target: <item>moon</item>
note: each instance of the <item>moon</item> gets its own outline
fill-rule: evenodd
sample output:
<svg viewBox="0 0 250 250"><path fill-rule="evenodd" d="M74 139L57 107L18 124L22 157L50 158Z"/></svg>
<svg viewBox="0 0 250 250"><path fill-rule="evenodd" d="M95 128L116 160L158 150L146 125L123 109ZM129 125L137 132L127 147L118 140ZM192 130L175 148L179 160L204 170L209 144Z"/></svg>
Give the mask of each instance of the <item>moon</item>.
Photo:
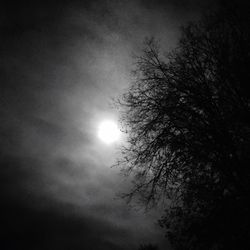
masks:
<svg viewBox="0 0 250 250"><path fill-rule="evenodd" d="M105 120L101 122L100 123L98 127L98 136L100 140L106 144L111 144L119 140L121 132L120 131L116 122L112 120Z"/></svg>

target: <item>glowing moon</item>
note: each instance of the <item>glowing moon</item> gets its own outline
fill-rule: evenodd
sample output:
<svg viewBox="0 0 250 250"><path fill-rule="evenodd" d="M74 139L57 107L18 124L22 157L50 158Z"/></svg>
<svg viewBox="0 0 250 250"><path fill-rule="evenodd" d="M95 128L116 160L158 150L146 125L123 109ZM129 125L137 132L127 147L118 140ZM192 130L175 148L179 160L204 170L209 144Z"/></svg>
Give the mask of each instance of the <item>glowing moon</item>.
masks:
<svg viewBox="0 0 250 250"><path fill-rule="evenodd" d="M114 142L119 140L120 136L120 131L117 125L114 121L110 120L105 120L100 123L98 129L98 135L99 139L103 141L104 143L109 144L114 143Z"/></svg>

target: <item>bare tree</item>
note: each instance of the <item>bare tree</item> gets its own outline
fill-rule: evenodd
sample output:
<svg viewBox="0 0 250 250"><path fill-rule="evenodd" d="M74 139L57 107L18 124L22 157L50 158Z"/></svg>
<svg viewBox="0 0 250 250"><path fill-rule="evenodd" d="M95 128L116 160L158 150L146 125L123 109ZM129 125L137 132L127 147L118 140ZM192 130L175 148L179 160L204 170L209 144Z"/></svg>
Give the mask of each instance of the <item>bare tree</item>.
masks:
<svg viewBox="0 0 250 250"><path fill-rule="evenodd" d="M249 88L250 70L250 40L248 12L239 8L233 8L229 7L204 17L199 23L192 23L182 29L182 36L176 49L164 56L160 53L160 49L155 39L146 39L142 54L136 58L136 68L134 72L134 80L127 91L119 101L122 124L128 135L128 143L122 150L122 155L117 164L122 167L125 172L133 174L134 178L133 188L127 196L139 195L140 199L148 205L154 205L163 200L170 200L171 204L167 209L161 220L161 225L167 229L167 234L176 249L229 249L225 246L236 247L246 242L249 237L249 200L248 196L250 189L249 151L250 141L250 95Z"/></svg>

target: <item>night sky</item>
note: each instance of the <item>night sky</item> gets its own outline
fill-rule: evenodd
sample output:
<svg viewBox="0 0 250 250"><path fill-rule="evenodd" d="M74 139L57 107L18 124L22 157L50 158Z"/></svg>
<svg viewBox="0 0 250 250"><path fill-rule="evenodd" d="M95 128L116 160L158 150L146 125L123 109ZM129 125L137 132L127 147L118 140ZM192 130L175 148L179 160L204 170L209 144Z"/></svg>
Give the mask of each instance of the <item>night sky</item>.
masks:
<svg viewBox="0 0 250 250"><path fill-rule="evenodd" d="M31 249L35 250L50 249L126 250L135 249L142 243L158 244L161 249L170 249L161 228L155 223L160 216L159 210L154 209L146 213L142 209L132 208L122 200L117 198L117 193L128 191L130 183L120 173L119 169L109 167L116 161L117 147L123 142L123 138L118 142L108 146L97 138L97 125L104 119L118 120L117 111L112 108L112 99L122 94L131 80L131 71L133 67L133 54L138 54L145 37L155 36L166 51L175 47L179 34L179 27L192 20L196 20L203 11L211 7L211 3L197 0L136 1L94 0L92 1L59 1L51 3L44 1L28 4L2 5L0 11L0 154L0 183L1 217L0 227L2 231L0 249Z"/></svg>

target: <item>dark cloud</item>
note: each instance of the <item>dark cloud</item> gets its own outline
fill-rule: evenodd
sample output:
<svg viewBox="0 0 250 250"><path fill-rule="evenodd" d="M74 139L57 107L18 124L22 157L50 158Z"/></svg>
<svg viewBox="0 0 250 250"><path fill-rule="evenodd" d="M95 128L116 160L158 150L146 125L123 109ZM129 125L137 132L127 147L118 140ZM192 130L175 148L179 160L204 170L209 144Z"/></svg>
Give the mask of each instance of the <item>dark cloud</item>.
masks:
<svg viewBox="0 0 250 250"><path fill-rule="evenodd" d="M115 111L110 109L110 98L120 94L128 85L132 62L131 55L139 52L144 37L153 35L160 39L165 49L169 49L175 45L179 32L179 26L192 19L196 19L201 10L207 7L208 3L202 4L198 1L147 1L98 1L36 1L29 3L5 4L0 9L0 114L1 118L0 129L0 162L1 228L4 232L0 248L9 249L132 249L141 243L158 241L162 248L165 243L162 233L155 223L159 216L157 210L147 214L127 208L123 201L115 199L116 193L127 190L129 184L118 174L119 170L108 167L114 162L115 152L114 147L105 147L96 139L96 129L99 121L107 117L117 118Z"/></svg>
<svg viewBox="0 0 250 250"><path fill-rule="evenodd" d="M71 208L61 205L61 211L55 210L52 205L48 210L40 210L28 208L17 203L12 203L11 205L2 207L1 212L1 222L2 236L1 249L82 249L125 249L124 247L120 247L117 243L127 236L127 232L117 227L106 221L89 217L80 216L68 211Z"/></svg>
<svg viewBox="0 0 250 250"><path fill-rule="evenodd" d="M216 0L205 1L195 0L181 0L177 1L173 0L156 0L153 2L149 0L140 0L141 4L145 4L145 6L147 6L151 8L162 8L166 11L169 9L167 8L172 8L172 10L176 10L174 11L178 13L186 12L203 11L207 9L208 8L214 8L217 2ZM198 14L200 13L195 13Z"/></svg>

